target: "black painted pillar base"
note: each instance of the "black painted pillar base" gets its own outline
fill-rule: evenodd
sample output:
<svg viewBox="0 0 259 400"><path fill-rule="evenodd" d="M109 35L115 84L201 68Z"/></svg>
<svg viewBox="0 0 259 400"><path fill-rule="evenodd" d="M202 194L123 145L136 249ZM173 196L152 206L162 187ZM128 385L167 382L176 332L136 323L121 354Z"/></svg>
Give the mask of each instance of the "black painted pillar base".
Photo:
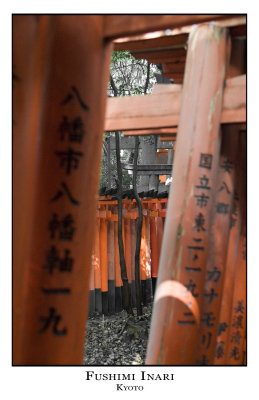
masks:
<svg viewBox="0 0 259 400"><path fill-rule="evenodd" d="M102 314L104 315L108 315L108 292L102 292Z"/></svg>
<svg viewBox="0 0 259 400"><path fill-rule="evenodd" d="M89 293L89 315L91 318L94 314L95 310L95 290L90 290Z"/></svg>
<svg viewBox="0 0 259 400"><path fill-rule="evenodd" d="M122 311L122 290L120 286L116 287L115 288L115 312L117 313Z"/></svg>
<svg viewBox="0 0 259 400"><path fill-rule="evenodd" d="M109 315L113 315L115 312L115 284L114 280L108 280L108 311Z"/></svg>
<svg viewBox="0 0 259 400"><path fill-rule="evenodd" d="M98 314L102 314L102 296L101 289L95 289L95 310Z"/></svg>
<svg viewBox="0 0 259 400"><path fill-rule="evenodd" d="M156 286L157 278L156 277L152 277L152 284L153 298L154 298Z"/></svg>

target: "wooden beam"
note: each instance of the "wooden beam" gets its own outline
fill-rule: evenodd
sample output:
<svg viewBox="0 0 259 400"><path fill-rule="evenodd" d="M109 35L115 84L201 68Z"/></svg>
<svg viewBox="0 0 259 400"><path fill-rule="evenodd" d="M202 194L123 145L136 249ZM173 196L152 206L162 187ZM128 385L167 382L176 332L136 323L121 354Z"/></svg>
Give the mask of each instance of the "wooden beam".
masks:
<svg viewBox="0 0 259 400"><path fill-rule="evenodd" d="M136 40L132 40L125 42L126 41L120 42L114 42L114 51L128 50L132 53L136 52L140 50L143 51L149 49L163 48L169 46L173 46L180 45L184 46L186 44L188 37L188 33L184 33L184 34L164 36L161 36L149 39L144 38ZM164 35L164 30L163 33Z"/></svg>
<svg viewBox="0 0 259 400"><path fill-rule="evenodd" d="M172 28L197 24L209 21L214 21L228 19L242 15L240 14L199 14L201 15L193 14L188 14L184 15L178 14L165 15L161 14L141 15L136 15L128 14L126 15L117 14L113 15L104 15L104 37L112 39L125 36L135 35L141 33L154 31L163 29Z"/></svg>
<svg viewBox="0 0 259 400"><path fill-rule="evenodd" d="M165 141L163 142L170 141L176 141L176 134L174 135L160 135L160 141Z"/></svg>
<svg viewBox="0 0 259 400"><path fill-rule="evenodd" d="M172 29L146 33L142 34L135 35L128 37L119 38L114 40L114 51L129 50L148 49L161 46L160 47L169 45L184 44L187 39L189 34L191 30L191 25L187 26L183 26ZM230 27L230 34L232 37L239 36L246 36L246 15L241 15L232 18L228 18L224 20L217 20L216 24L221 26Z"/></svg>
<svg viewBox="0 0 259 400"><path fill-rule="evenodd" d="M182 93L181 85L160 85L159 92L149 95L118 98L109 98L107 104L105 127L105 131L116 131L118 130L127 131L143 129L150 129L168 127L176 127L178 124L181 105ZM226 80L226 84L223 95L223 104L220 123L241 123L246 122L246 74L241 76L232 78Z"/></svg>
<svg viewBox="0 0 259 400"><path fill-rule="evenodd" d="M151 174L158 175L162 175L171 174L172 170L172 165L170 164L147 164L143 165L139 164L141 165L137 165L137 170L139 173L139 175L153 175ZM130 171L133 171L133 164L124 164L122 165L123 169Z"/></svg>
<svg viewBox="0 0 259 400"><path fill-rule="evenodd" d="M149 129L135 130L125 131L124 134L126 136L140 136L159 135L163 134L166 135L171 135L176 134L177 128L175 127L171 127L169 128L163 128Z"/></svg>
<svg viewBox="0 0 259 400"><path fill-rule="evenodd" d="M178 48L174 48L174 47L166 49L160 49L154 50L156 49L147 50L139 52L132 52L132 55L137 59L145 59L149 61L151 63L156 64L168 62L173 62L181 57L181 58L186 57L186 50L183 45Z"/></svg>
<svg viewBox="0 0 259 400"><path fill-rule="evenodd" d="M171 73L179 73L179 72L183 73L184 71L185 66L185 62L181 61L183 62L176 62L164 63L162 67L163 67L163 72L164 74Z"/></svg>
<svg viewBox="0 0 259 400"><path fill-rule="evenodd" d="M151 95L115 98L108 98L106 113L105 131L113 131L120 130L124 131L128 130L145 129L177 126L179 117L179 112L181 104L181 91L170 92L166 87L165 90L157 95Z"/></svg>
<svg viewBox="0 0 259 400"><path fill-rule="evenodd" d="M121 137L120 145L121 149L132 149L132 151L135 147L135 143L134 138L130 136L125 136L127 137ZM162 143L158 138L157 143L157 149L167 149L172 148L172 144L166 143ZM115 138L111 136L108 142L108 144L110 140L110 150L114 150L116 149L115 142ZM143 143L141 142L140 141L139 148L142 148ZM142 131L137 131L136 132L140 132L140 135ZM135 131L128 131L131 132L135 132ZM146 132L148 131L143 131Z"/></svg>

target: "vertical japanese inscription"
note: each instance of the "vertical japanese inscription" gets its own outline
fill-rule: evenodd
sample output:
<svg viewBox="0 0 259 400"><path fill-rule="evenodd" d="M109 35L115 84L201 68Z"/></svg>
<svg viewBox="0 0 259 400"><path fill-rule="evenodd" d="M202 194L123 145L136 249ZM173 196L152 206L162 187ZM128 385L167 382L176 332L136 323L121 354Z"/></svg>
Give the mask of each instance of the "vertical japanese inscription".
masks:
<svg viewBox="0 0 259 400"><path fill-rule="evenodd" d="M210 181L210 170L212 169L213 159L213 155L208 153L200 153L199 162L197 166L199 172L201 169L201 173L198 176L198 180L195 184L195 192L193 197L195 201L196 211L190 233L192 236L191 242L187 243L187 249L189 256L189 263L184 267L188 275L188 279L184 283L188 291L192 294L193 298L198 299L200 298L200 294L197 285L196 281L203 269L203 261L202 261L205 248L204 241L204 235L207 231L206 214L207 214L206 210L210 200L210 194L211 190ZM177 321L179 325L194 324L194 318L190 319L188 313L184 313L183 317ZM211 293L210 296L212 302L215 293Z"/></svg>
<svg viewBox="0 0 259 400"><path fill-rule="evenodd" d="M213 363L215 355L218 359L224 356L224 340L219 340L216 347L217 335L216 330L218 323L220 308L220 304L222 285L223 266L225 262L224 253L224 249L225 243L219 244L221 241L216 235L219 230L224 229L224 235L226 235L226 244L230 225L230 212L232 201L233 184L231 178L231 170L233 166L232 162L225 157L221 156L221 161L219 166L216 189L213 218L212 223L214 231L213 242L211 241L209 245L210 257L207 259L205 285L203 295L201 323L199 330L197 345L197 364L199 364L200 357L205 356L209 364Z"/></svg>
<svg viewBox="0 0 259 400"><path fill-rule="evenodd" d="M41 287L41 291L44 296L69 296L71 293L71 287L62 285L53 287L51 284L51 277L56 277L60 274L65 274L70 277L74 270L76 262L69 244L73 242L77 231L76 221L73 212L74 207L79 207L80 201L71 190L69 183L65 181L65 178L80 169L80 160L85 156L80 147L84 140L86 134L86 130L83 118L77 111L73 118L69 118L64 111L61 121L60 120L56 132L60 145L69 144L68 148L58 149L54 151L54 156L58 157L59 161L58 167L63 171L65 176L49 200L49 204L57 207L56 203L66 200L68 200L73 209L63 211L62 215L55 209L51 212L48 223L46 227L49 233L50 246L45 253L45 259L42 265L43 270L47 273L50 278L48 287ZM38 332L41 334L49 333L57 337L62 337L67 335L69 330L65 322L65 318L54 305L51 305L45 313L39 317L40 328ZM71 86L68 94L64 96L60 103L60 107L64 108L68 107L73 103L73 109L78 106L84 114L88 112L89 108L82 98L79 91L76 86ZM68 243L65 248L58 247L64 242ZM72 145L80 146L73 149Z"/></svg>

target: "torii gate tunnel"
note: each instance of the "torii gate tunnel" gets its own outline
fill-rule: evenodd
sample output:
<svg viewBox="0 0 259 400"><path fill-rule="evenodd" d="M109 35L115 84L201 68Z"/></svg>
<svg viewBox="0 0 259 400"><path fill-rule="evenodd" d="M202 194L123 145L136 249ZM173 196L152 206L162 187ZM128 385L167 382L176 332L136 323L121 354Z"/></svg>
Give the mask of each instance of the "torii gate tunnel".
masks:
<svg viewBox="0 0 259 400"><path fill-rule="evenodd" d="M159 135L161 140L172 140L176 143L173 170L173 179L168 200L148 346L146 364L157 365L246 365L246 15L86 15L13 15L13 365L82 365L90 286L91 258L95 233L97 196L103 132L121 130L127 135ZM175 79L173 85L157 85L152 95L106 99L111 53L115 50L129 50L137 58L146 58L152 63L160 63L166 77ZM54 228L63 225L57 234Z"/></svg>

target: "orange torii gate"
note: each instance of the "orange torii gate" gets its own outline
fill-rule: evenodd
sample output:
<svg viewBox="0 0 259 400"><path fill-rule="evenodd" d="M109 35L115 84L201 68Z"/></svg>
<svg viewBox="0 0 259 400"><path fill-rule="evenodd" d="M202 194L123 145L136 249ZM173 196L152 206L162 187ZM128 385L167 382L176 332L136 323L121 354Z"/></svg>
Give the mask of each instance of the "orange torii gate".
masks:
<svg viewBox="0 0 259 400"><path fill-rule="evenodd" d="M246 165L244 136L246 119L245 112L245 80L238 55L238 47L230 53L230 40L227 36L228 25L234 31L245 26L245 18L237 20L235 15L52 15L14 15L13 20L13 62L14 214L13 313L13 364L18 365L70 365L82 363L90 281L91 257L95 226L95 203L98 181L103 128L105 124L106 89L109 76L109 64L114 38L158 30L198 24L190 33L186 61L184 54L179 55L184 69L184 85L160 95L160 105L156 123L147 112L152 96L142 96L142 124L117 127L110 125L104 129L145 130L177 127L177 149L174 162L174 181L169 200L159 268L157 289L147 357L147 364L208 364L216 363L223 364L242 363L245 358L245 245L246 205L244 169ZM237 151L242 152L242 160L237 159L229 141L231 136L226 127L226 143L221 142L220 123L229 124L237 123L234 135L238 138ZM222 288L230 285L223 277L225 263L230 271L237 270L232 294L226 295ZM230 265L229 254L234 246L236 253L237 266ZM224 229L224 247L211 239L215 233L215 241ZM237 233L232 234L230 225L231 217L236 218ZM223 321L223 298L231 310ZM216 336L216 327L219 322L224 328L219 335L227 333L226 337ZM171 67L170 54L166 54L163 60ZM166 110L167 123L162 122L163 106ZM114 104L119 99L108 99L108 123L109 117L109 103ZM234 213L231 206L239 202ZM175 73L164 67L164 72ZM183 78L179 75L177 79L180 84ZM158 132L164 135L176 132ZM207 282L213 272L215 277ZM135 99L127 99L131 105ZM236 188L236 200L232 188Z"/></svg>

